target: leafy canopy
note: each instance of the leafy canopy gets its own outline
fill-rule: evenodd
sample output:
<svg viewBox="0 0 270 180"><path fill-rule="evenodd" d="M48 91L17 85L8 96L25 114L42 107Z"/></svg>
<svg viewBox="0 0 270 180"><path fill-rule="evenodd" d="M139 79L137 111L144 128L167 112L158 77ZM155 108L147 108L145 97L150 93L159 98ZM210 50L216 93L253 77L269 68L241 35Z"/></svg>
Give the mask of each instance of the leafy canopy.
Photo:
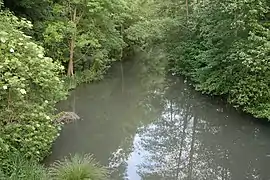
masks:
<svg viewBox="0 0 270 180"><path fill-rule="evenodd" d="M63 83L60 79L59 74L63 68L60 64L52 61L52 59L44 56L44 49L32 41L30 37L24 34L22 30L26 28L31 28L31 23L24 19L20 19L8 12L2 11L0 13L0 90L0 112L0 156L1 162L0 166L5 166L4 169L11 165L8 162L8 154L18 152L24 154L28 157L40 160L46 155L50 149L52 143L56 138L58 131L52 122L52 114L54 110L54 104L66 95L64 88Z"/></svg>

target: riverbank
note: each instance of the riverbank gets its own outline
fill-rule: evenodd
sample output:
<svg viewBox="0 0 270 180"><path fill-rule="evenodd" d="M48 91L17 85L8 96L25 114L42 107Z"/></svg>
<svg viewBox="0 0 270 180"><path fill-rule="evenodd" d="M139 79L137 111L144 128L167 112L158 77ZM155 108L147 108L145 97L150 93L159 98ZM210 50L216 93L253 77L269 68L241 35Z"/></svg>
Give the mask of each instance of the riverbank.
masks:
<svg viewBox="0 0 270 180"><path fill-rule="evenodd" d="M112 129L114 125L104 111L109 105L107 100L115 100L111 104L119 103L122 108L131 107L124 115L122 119L113 113L119 111L118 106L113 106L109 114L123 120L130 120L135 124L149 114L147 120L161 120L153 127L161 127L159 137L164 138L177 137L177 147L181 146L176 169L172 169L174 176L181 175L180 162L189 159L182 167L190 167L182 170L189 172L184 176L191 179L194 149L199 145L202 150L206 146L210 152L218 156L227 157L231 148L217 142L210 145L218 149L226 147L224 151L211 151L206 142L209 139L202 137L196 140L190 133L190 138L183 138L191 131L196 135L197 128L196 123L200 121L200 129L206 128L207 132L202 131L203 136L215 133L222 133L219 140L223 140L222 132L231 137L223 141L233 139L226 131L226 126L216 126L206 114L196 112L202 109L193 106L204 106L193 101L196 96L187 89L181 89L181 95L170 97L175 90L170 82L177 84L178 80L160 78L158 74L163 74L169 63L168 71L188 77L194 83L196 90L214 96L226 96L229 103L258 118L270 119L270 68L269 59L270 45L270 1L263 0L225 1L214 0L210 3L205 1L191 2L187 0L184 7L181 1L161 0L154 1L136 0L107 1L99 0L54 1L48 0L39 1L19 0L0 0L0 90L0 169L11 175L16 166L11 162L13 154L22 154L28 159L39 162L50 153L51 146L59 135L61 126L55 122L55 105L68 97L68 93L78 92L81 88L75 88L80 83L82 87L95 80L100 80L110 65L126 56L125 52L136 47L155 58L139 59L146 62L138 68L130 68L131 72L126 72L124 65L120 64L120 76L108 82L93 83L94 93L101 97L90 97L98 102L90 105L87 94L82 101L86 105L72 111L83 111L91 107L96 110L91 114ZM182 157L184 144L191 141L189 157ZM181 131L170 134L162 122L172 126L172 132L178 130L173 128L183 124ZM125 124L123 128L124 133L142 130ZM237 173L229 171L230 167L224 167L222 173L227 172L226 177ZM254 129L251 133L256 145L258 132ZM134 109L140 116L130 117ZM108 88L103 91L99 89L99 85ZM225 118L218 115L213 121ZM241 142L234 139L235 144L241 146ZM87 133L86 127L81 127L81 131ZM153 73L160 64L160 68L155 75ZM126 140L131 139L137 136L128 136ZM163 59L165 63L160 63L159 58ZM72 107L76 106L74 97ZM225 179L222 177L214 177L214 179ZM208 158L207 151L202 153ZM170 106L170 115L166 110ZM174 102L183 100L182 104ZM116 100L110 96L115 94ZM164 137L164 133L172 136ZM138 77L145 75L143 80ZM107 86L110 82L114 87ZM223 166L216 162L217 167ZM100 95L98 91L106 93ZM236 128L237 133L242 130ZM212 172L219 171L214 168ZM155 130L150 128L150 133Z"/></svg>
<svg viewBox="0 0 270 180"><path fill-rule="evenodd" d="M238 112L244 115L254 117L254 120L258 121L258 122L263 124L265 125L269 125L269 119L265 117L256 116L255 114L245 110L245 108L235 104L230 101L229 94L223 94L219 95L210 93L207 93L203 91L199 88L197 87L200 86L189 77L191 76L187 76L183 74L182 75L180 74L176 75L173 73L175 77L184 77L185 81L185 83L192 87L195 90L199 93L200 93L205 96L211 99L217 99L221 101L222 101L223 104L225 104L231 108L233 108Z"/></svg>

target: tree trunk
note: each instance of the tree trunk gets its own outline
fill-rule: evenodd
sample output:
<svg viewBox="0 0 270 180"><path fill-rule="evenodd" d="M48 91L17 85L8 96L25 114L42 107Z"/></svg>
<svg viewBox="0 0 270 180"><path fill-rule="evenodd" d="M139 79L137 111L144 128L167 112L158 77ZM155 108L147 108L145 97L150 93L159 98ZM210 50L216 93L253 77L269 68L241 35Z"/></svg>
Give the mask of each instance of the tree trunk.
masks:
<svg viewBox="0 0 270 180"><path fill-rule="evenodd" d="M75 46L76 32L75 32L72 35L70 42L70 54L68 68L67 75L69 76L73 76L74 74L74 52ZM76 31L76 9L75 7L72 17L71 15L71 20L75 25L75 31Z"/></svg>
<svg viewBox="0 0 270 180"><path fill-rule="evenodd" d="M74 64L73 62L74 56L74 49L75 45L74 38L72 38L70 42L70 56L69 60L68 69L67 75L69 76L73 76L74 72L74 66L73 68Z"/></svg>

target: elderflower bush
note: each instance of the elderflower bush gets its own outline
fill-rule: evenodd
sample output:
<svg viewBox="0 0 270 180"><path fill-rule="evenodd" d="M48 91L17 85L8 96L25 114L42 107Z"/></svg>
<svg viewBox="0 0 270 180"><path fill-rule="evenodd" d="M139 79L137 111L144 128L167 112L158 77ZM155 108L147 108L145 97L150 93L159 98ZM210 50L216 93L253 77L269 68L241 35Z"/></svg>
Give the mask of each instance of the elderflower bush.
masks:
<svg viewBox="0 0 270 180"><path fill-rule="evenodd" d="M55 103L65 97L66 93L63 84L58 75L62 68L61 65L49 58L44 56L44 49L33 42L30 37L25 35L19 28L27 28L31 27L31 23L25 20L20 20L14 16L7 12L0 12L0 103L0 165L5 169L10 168L8 165L8 153L14 153L18 152L24 154L28 157L37 160L43 159L49 151L52 143L57 136L58 131L56 126L52 122L52 114Z"/></svg>

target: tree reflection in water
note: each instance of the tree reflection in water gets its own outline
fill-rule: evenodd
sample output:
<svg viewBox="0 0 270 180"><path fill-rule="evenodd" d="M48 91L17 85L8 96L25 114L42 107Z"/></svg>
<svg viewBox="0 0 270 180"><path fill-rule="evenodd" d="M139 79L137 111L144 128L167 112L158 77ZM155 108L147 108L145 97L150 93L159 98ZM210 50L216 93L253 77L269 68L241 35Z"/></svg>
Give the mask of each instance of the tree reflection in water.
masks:
<svg viewBox="0 0 270 180"><path fill-rule="evenodd" d="M214 100L209 102L209 97L202 96L195 92L181 81L173 79L173 82L168 82L164 89L149 91L149 96L144 101L144 105L147 112L150 109L160 111L159 115L155 121L140 128L139 129L133 141L133 153L130 154L129 159L137 159L136 162L128 160L125 161L126 165L125 177L131 180L138 178L128 172L128 166L132 163L136 163L136 171L142 180L176 180L180 179L187 180L242 180L246 179L251 180L270 178L263 164L269 164L265 160L267 152L269 146L259 146L259 136L263 139L265 134L259 133L259 129L247 119L237 122L238 118L242 118L235 111L225 110L221 111L216 109L217 105ZM154 106L152 101L159 101L159 106ZM235 117L231 119L227 117L229 113ZM134 153L139 155L134 158Z"/></svg>
<svg viewBox="0 0 270 180"><path fill-rule="evenodd" d="M61 110L74 111L85 121L79 121L64 128L53 148L53 154L47 159L48 163L72 153L93 153L102 164L109 166L112 172L109 180L152 180L266 180L270 179L268 168L270 164L270 143L269 139L270 135L269 127L260 125L257 121L253 121L231 109L226 107L219 102L196 92L179 78L168 78L164 81L164 76L154 75L143 65L137 64L132 62L123 63L123 70L117 65L112 70L112 74L100 83L79 86L72 94L68 101L63 102Z"/></svg>

